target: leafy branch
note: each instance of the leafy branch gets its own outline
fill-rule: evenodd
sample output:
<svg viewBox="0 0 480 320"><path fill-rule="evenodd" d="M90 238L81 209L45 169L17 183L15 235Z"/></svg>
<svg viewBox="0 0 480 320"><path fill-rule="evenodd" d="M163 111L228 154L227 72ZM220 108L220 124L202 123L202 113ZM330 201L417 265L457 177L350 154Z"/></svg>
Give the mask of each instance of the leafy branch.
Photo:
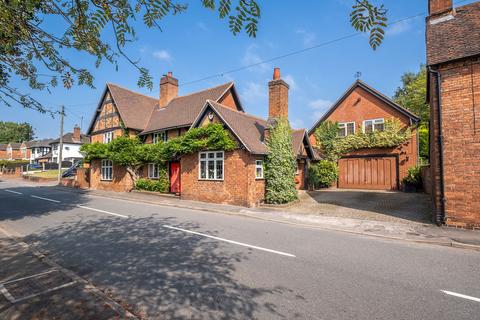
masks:
<svg viewBox="0 0 480 320"><path fill-rule="evenodd" d="M375 6L368 0L356 0L356 2L350 15L350 21L352 26L357 30L363 32L370 32L369 43L373 50L375 50L379 47L383 40L385 35L385 30L387 26L387 11L383 4L379 6Z"/></svg>

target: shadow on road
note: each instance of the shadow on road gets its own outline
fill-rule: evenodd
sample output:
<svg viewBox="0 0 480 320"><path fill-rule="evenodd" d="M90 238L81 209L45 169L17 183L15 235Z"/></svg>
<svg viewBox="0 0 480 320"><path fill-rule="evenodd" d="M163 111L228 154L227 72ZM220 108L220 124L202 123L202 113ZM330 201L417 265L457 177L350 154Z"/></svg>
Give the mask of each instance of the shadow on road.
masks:
<svg viewBox="0 0 480 320"><path fill-rule="evenodd" d="M121 303L134 306L134 313L153 318L172 319L252 319L258 312L266 316L282 317L278 307L271 303L259 302L266 295L280 295L288 290L281 288L253 288L243 284L235 276L235 264L248 259L248 253L241 253L234 247L206 238L165 228L164 224L172 225L191 230L199 229L197 223L177 224L174 218L147 217L138 219L124 219L110 218L63 225L45 230L39 234L28 236L25 240L30 243L36 243L37 248L76 273L90 280Z"/></svg>

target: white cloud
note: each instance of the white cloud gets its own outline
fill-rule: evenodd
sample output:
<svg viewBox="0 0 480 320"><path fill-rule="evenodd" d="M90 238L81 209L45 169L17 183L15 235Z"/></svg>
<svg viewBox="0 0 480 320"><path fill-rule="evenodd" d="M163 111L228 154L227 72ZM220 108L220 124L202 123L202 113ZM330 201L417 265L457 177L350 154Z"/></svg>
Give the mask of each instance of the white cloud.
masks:
<svg viewBox="0 0 480 320"><path fill-rule="evenodd" d="M303 119L294 119L290 121L292 128L296 129L303 128L305 127L305 123Z"/></svg>
<svg viewBox="0 0 480 320"><path fill-rule="evenodd" d="M267 98L267 90L266 86L262 84L263 85L253 82L248 82L245 87L242 91L242 94L240 95L244 101L250 104L258 104L259 100L263 100Z"/></svg>
<svg viewBox="0 0 480 320"><path fill-rule="evenodd" d="M392 25L391 27L387 29L386 34L391 36L401 34L410 30L411 29L411 25L410 21L405 20L403 21L402 21Z"/></svg>
<svg viewBox="0 0 480 320"><path fill-rule="evenodd" d="M289 86L291 91L292 90L296 90L297 89L297 85L292 75L288 74L284 76L283 75L282 78Z"/></svg>
<svg viewBox="0 0 480 320"><path fill-rule="evenodd" d="M305 46L311 46L315 44L316 38L316 34L312 32L307 31L303 29L300 29L295 32L302 37L302 41Z"/></svg>
<svg viewBox="0 0 480 320"><path fill-rule="evenodd" d="M250 69L252 70L259 71L264 72L272 68L269 65L265 63L261 63L262 59L258 53L258 46L255 44L251 44L246 50L244 55L242 59L242 64L245 66L256 65Z"/></svg>
<svg viewBox="0 0 480 320"><path fill-rule="evenodd" d="M160 60L169 61L172 59L172 58L170 54L167 50L158 50L156 51L155 51L151 54L156 58Z"/></svg>

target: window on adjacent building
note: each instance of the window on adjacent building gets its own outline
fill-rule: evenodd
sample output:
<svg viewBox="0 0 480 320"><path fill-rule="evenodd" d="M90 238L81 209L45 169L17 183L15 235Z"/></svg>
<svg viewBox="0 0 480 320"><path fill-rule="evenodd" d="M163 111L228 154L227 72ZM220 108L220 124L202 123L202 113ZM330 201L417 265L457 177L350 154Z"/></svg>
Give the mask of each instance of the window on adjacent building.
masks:
<svg viewBox="0 0 480 320"><path fill-rule="evenodd" d="M103 159L101 162L101 180L105 180L110 181L113 179L113 164L111 160Z"/></svg>
<svg viewBox="0 0 480 320"><path fill-rule="evenodd" d="M255 165L255 173L256 179L263 179L264 177L264 173L263 160L256 160Z"/></svg>
<svg viewBox="0 0 480 320"><path fill-rule="evenodd" d="M113 132L111 131L109 132L105 132L103 136L103 141L104 143L108 143L112 141L113 139Z"/></svg>
<svg viewBox="0 0 480 320"><path fill-rule="evenodd" d="M377 119L367 120L363 121L363 132L366 133L377 131L383 131L384 129L384 119L382 118Z"/></svg>
<svg viewBox="0 0 480 320"><path fill-rule="evenodd" d="M53 146L53 150L56 151L58 150L58 144L54 144Z"/></svg>
<svg viewBox="0 0 480 320"><path fill-rule="evenodd" d="M160 141L165 142L167 141L167 133L164 131L160 131L162 132L153 133L153 143L156 144L160 142Z"/></svg>
<svg viewBox="0 0 480 320"><path fill-rule="evenodd" d="M157 164L152 163L148 164L148 177L151 179L158 179L159 177L159 165Z"/></svg>
<svg viewBox="0 0 480 320"><path fill-rule="evenodd" d="M223 180L224 172L224 151L213 151L211 152L199 152L199 180Z"/></svg>
<svg viewBox="0 0 480 320"><path fill-rule="evenodd" d="M354 134L355 132L355 122L347 122L343 123L339 123L338 126L338 136L341 137L346 137L347 135Z"/></svg>

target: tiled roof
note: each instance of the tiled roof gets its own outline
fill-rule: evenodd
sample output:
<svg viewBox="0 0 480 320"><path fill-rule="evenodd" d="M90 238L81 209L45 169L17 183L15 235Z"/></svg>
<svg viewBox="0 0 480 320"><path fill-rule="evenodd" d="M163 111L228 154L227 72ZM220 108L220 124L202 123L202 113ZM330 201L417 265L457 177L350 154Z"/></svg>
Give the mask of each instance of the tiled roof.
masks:
<svg viewBox="0 0 480 320"><path fill-rule="evenodd" d="M14 149L20 149L20 148L22 144L23 143L10 143L11 148Z"/></svg>
<svg viewBox="0 0 480 320"><path fill-rule="evenodd" d="M306 131L305 129L300 129L296 130L293 130L292 134L292 138L293 148L295 154L298 154L303 143Z"/></svg>
<svg viewBox="0 0 480 320"><path fill-rule="evenodd" d="M156 106L142 134L169 128L182 127L186 127L191 125L205 104L206 100L211 100L218 101L230 87L234 84L230 82L222 85L173 99L166 107L160 108Z"/></svg>
<svg viewBox="0 0 480 320"><path fill-rule="evenodd" d="M452 14L447 16L433 17L428 18L426 26L427 54L427 65L434 65L480 54L480 2L476 2L465 6L457 7Z"/></svg>
<svg viewBox="0 0 480 320"><path fill-rule="evenodd" d="M0 150L2 150L2 151L7 149L8 144L0 144Z"/></svg>
<svg viewBox="0 0 480 320"><path fill-rule="evenodd" d="M407 109L401 106L388 97L367 84L360 80L356 80L353 84L332 106L313 126L308 132L309 135L313 133L320 124L327 119L354 90L359 87L368 92L382 101L387 105L392 108L409 118L412 123L418 123L420 120L420 118Z"/></svg>
<svg viewBox="0 0 480 320"><path fill-rule="evenodd" d="M77 140L73 138L73 133L68 133L63 135L63 143L74 144L85 144L90 142L90 138L87 135L81 134L80 140ZM56 139L51 141L50 144L55 144L59 143L59 138Z"/></svg>
<svg viewBox="0 0 480 320"><path fill-rule="evenodd" d="M211 100L207 101L211 106L226 123L234 133L250 152L256 154L267 154L268 152L267 146L264 143L264 131L268 124L266 120L254 116L243 112L237 111Z"/></svg>
<svg viewBox="0 0 480 320"><path fill-rule="evenodd" d="M110 83L106 85L111 94L116 107L125 126L132 129L143 130L146 126L154 108L158 103L158 99L153 98L121 87Z"/></svg>
<svg viewBox="0 0 480 320"><path fill-rule="evenodd" d="M54 140L52 139L41 139L43 140L30 141L26 143L28 148L46 147L50 147L50 143Z"/></svg>

